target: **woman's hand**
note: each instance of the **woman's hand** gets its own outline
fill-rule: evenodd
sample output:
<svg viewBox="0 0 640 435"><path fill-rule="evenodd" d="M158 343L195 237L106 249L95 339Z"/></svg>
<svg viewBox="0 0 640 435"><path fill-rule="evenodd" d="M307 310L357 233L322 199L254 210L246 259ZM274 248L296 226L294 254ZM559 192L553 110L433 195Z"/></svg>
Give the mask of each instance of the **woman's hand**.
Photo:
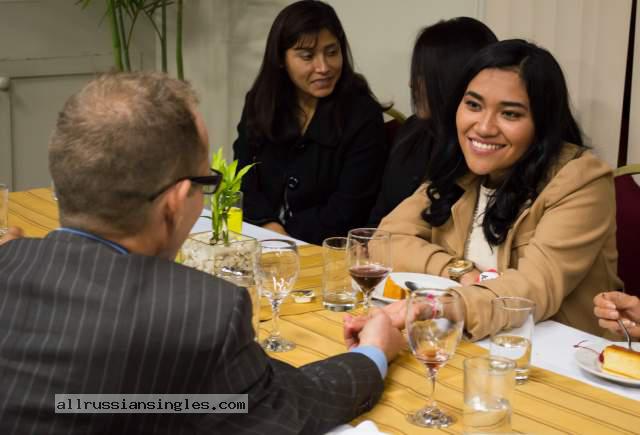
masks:
<svg viewBox="0 0 640 435"><path fill-rule="evenodd" d="M474 268L474 269L468 272L461 276L459 281L462 286L469 286L477 283L478 281L479 276L481 272L477 269Z"/></svg>
<svg viewBox="0 0 640 435"><path fill-rule="evenodd" d="M289 236L285 229L280 223L276 222L270 222L263 225L261 227L278 233L287 236Z"/></svg>
<svg viewBox="0 0 640 435"><path fill-rule="evenodd" d="M640 300L638 297L630 295L617 291L599 293L594 299L594 313L598 318L599 325L604 328L622 335L622 331L616 320L621 319L630 334L635 337L640 337Z"/></svg>
<svg viewBox="0 0 640 435"><path fill-rule="evenodd" d="M1 245L11 240L13 240L24 237L24 231L19 227L13 226L8 228L8 232L3 236L0 239L0 245Z"/></svg>

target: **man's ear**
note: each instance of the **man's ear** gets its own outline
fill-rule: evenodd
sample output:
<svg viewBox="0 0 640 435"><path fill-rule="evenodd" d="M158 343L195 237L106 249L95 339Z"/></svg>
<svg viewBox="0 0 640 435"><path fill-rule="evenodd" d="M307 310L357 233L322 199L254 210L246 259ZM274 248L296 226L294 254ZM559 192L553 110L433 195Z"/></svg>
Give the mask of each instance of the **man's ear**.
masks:
<svg viewBox="0 0 640 435"><path fill-rule="evenodd" d="M165 198L163 210L164 219L170 232L173 232L176 226L180 223L183 218L183 212L187 199L191 192L192 184L190 180L183 180L179 182L165 194Z"/></svg>

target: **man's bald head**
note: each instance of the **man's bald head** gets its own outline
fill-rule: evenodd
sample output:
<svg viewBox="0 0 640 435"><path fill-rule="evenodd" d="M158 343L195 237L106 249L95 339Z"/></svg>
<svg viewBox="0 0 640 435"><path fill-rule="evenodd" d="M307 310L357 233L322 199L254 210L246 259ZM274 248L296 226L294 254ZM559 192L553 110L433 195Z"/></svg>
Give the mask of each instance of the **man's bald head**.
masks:
<svg viewBox="0 0 640 435"><path fill-rule="evenodd" d="M49 144L49 168L56 187L62 224L72 226L108 226L110 230L126 234L134 233L144 226L151 202L147 199L159 189L182 177L197 175L202 161L206 156L207 144L203 144L198 133L194 111L198 100L188 84L157 73L120 73L103 75L93 80L68 100L59 115L56 127Z"/></svg>

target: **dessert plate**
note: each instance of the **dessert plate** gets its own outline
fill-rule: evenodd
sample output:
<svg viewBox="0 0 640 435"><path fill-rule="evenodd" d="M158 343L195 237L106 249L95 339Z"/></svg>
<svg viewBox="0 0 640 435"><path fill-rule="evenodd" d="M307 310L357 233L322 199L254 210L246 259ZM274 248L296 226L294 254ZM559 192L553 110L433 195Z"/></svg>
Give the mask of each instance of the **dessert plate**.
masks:
<svg viewBox="0 0 640 435"><path fill-rule="evenodd" d="M612 381L630 386L640 387L640 380L635 379L603 371L602 366L599 360L599 354L607 345L614 344L627 348L627 342L600 342L586 341L580 345L590 348L589 349L581 347L577 349L574 355L577 365L582 369L596 376ZM640 351L640 343L635 342L631 344L634 351Z"/></svg>
<svg viewBox="0 0 640 435"><path fill-rule="evenodd" d="M403 272L393 272L379 284L374 289L371 296L374 299L390 303L399 299L385 297L383 294L386 281L390 276L396 284L406 289L405 281L411 281L415 283L420 287L428 288L443 289L460 286L460 284L452 280L437 276L427 274Z"/></svg>

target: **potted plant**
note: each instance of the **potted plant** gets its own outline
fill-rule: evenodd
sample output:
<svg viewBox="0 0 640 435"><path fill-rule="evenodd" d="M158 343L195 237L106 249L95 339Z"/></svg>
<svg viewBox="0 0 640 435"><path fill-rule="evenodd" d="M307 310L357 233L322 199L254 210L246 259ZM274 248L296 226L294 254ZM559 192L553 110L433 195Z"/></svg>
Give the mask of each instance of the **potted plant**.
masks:
<svg viewBox="0 0 640 435"><path fill-rule="evenodd" d="M242 192L240 191L242 179L246 174L255 164L248 165L238 171L238 159L228 165L222 154L222 147L213 155L211 167L216 170L222 173L222 180L218 190L215 194L211 196L211 215L212 227L210 244L215 244L221 242L228 244L230 235L229 222L232 212L240 213L240 221L242 220L241 213L241 208L235 205L241 200Z"/></svg>
<svg viewBox="0 0 640 435"><path fill-rule="evenodd" d="M248 286L253 285L258 247L258 243L255 239L230 230L229 225L229 219L234 212L242 213L240 209L234 210L238 197L242 194L240 190L242 179L253 166L253 163L239 170L237 159L228 165L220 150L213 156L212 168L221 172L223 176L219 189L211 198L211 217L203 216L211 219L211 231L191 235L183 245L181 258L183 264L215 275L233 282L241 286Z"/></svg>
<svg viewBox="0 0 640 435"><path fill-rule="evenodd" d="M118 71L132 71L129 50L135 26L141 17L145 17L151 24L160 42L162 71L166 73L168 65L167 56L167 7L176 3L176 66L178 78L184 80L184 73L182 51L182 40L183 0L105 0L106 8L105 16L108 20L111 32L114 60L114 64ZM93 0L76 0L76 4L85 9Z"/></svg>

